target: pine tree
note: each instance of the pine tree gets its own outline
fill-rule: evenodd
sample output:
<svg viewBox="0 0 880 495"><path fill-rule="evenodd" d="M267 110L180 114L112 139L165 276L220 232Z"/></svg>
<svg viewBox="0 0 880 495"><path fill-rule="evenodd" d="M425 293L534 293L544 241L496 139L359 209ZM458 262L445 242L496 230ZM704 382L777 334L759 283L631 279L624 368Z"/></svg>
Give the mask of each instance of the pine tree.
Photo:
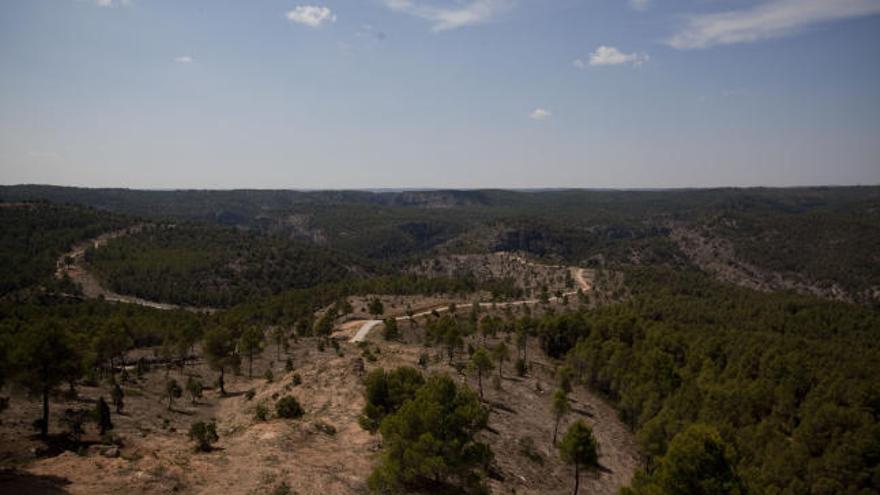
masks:
<svg viewBox="0 0 880 495"><path fill-rule="evenodd" d="M578 420L569 429L562 440L560 447L560 453L563 460L567 463L575 466L575 478L574 495L577 495L579 490L580 474L582 470L594 470L599 468L598 457L597 444L591 430L582 420ZM683 493L692 493L690 492L680 492Z"/></svg>
<svg viewBox="0 0 880 495"><path fill-rule="evenodd" d="M107 430L113 429L113 425L111 421L111 414L109 406L103 397L100 397L95 410L95 420L101 435L105 434Z"/></svg>
<svg viewBox="0 0 880 495"><path fill-rule="evenodd" d="M483 373L491 371L493 367L493 363L485 349L486 348L480 347L474 353L471 358L471 365L477 373L479 394L482 400L484 396L483 394L482 379Z"/></svg>

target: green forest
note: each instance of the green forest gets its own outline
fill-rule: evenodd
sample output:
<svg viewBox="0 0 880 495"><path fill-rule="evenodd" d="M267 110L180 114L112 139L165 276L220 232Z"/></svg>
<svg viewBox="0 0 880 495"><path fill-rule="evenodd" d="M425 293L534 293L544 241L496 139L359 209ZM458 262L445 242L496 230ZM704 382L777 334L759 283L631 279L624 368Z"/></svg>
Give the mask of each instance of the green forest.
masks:
<svg viewBox="0 0 880 495"><path fill-rule="evenodd" d="M606 395L618 405L620 415L636 432L640 446L649 459L647 471L638 476L631 493L677 493L664 477L669 468L670 447L693 424L705 425L721 439L745 493L875 493L880 487L880 385L876 378L880 369L880 314L867 309L790 294L765 294L719 284L701 274L644 268L626 273L629 300L592 311L554 315L537 323L543 346L549 354L562 357L583 384Z"/></svg>
<svg viewBox="0 0 880 495"><path fill-rule="evenodd" d="M147 299L201 307L228 307L249 299L263 297L290 289L310 287L355 275L354 264L343 257L301 242L288 242L268 236L262 236L216 226L187 224L166 226L151 226L138 233L113 240L103 247L86 252L86 258L106 285L118 293L131 294Z"/></svg>
<svg viewBox="0 0 880 495"><path fill-rule="evenodd" d="M406 269L432 256L510 251L534 262L598 269L595 289L550 303L547 289L529 306L432 312L422 322L385 320L384 343L415 346L420 368L372 369L362 380L366 403L359 422L382 445L366 484L376 492L483 493L492 482L494 456L507 455L488 447L496 404L484 399L484 389L502 385L502 374L519 381L533 376L524 350L536 341L552 381L563 376L607 399L635 439L644 462L623 495L705 494L867 494L880 492L880 244L880 188L838 188L648 191L434 191L430 192L154 191L92 190L22 186L0 188L0 388L42 398L46 413L33 425L44 439L57 425L47 405L62 390L113 383L124 367L150 371L147 362L167 367L198 361L225 399L224 377L250 375L270 340L273 356L265 381L273 384L272 365L293 373L297 365L281 354L295 344L311 359L354 358L369 366L381 351L377 342L356 344L329 338L353 313L351 298L358 297L376 320L390 315L375 296L418 296L436 301L516 301L530 296L510 278L416 276ZM729 244L738 260L794 280L841 288L846 303L795 292L763 292L723 282L701 271L671 233L684 227ZM83 265L109 290L154 301L217 311L163 310L84 297L71 279L54 277L65 253L78 243L135 225L139 228L86 252ZM587 426L576 421L559 445L559 456L571 465L597 467L594 437ZM219 437L213 423L203 423L191 433L205 453ZM275 412L299 419L311 406L285 397ZM422 373L431 365L477 379L474 390L445 374ZM184 387L170 380L161 397L169 412ZM568 415L568 383L553 409ZM194 404L204 385L186 382ZM257 416L267 418L271 410L262 402Z"/></svg>
<svg viewBox="0 0 880 495"><path fill-rule="evenodd" d="M44 202L22 204L0 205L0 291L0 298L12 292L40 284L52 284L57 260L76 243L124 227L131 222L123 216L80 206L52 204Z"/></svg>

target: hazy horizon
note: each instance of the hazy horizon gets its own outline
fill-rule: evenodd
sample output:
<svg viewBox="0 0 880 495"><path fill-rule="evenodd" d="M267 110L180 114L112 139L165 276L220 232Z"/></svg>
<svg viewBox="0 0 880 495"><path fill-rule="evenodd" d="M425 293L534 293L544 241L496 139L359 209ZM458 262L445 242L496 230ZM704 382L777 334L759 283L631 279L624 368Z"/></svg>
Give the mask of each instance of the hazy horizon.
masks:
<svg viewBox="0 0 880 495"><path fill-rule="evenodd" d="M711 186L686 186L652 187L623 186L619 187L504 187L496 186L474 187L359 187L325 188L269 187L134 187L73 185L26 183L4 184L0 187L46 187L100 190L121 190L151 192L184 192L193 191L216 192L248 191L271 192L275 191L304 192L345 191L381 193L410 192L435 192L452 191L457 192L486 191L534 192L577 191L648 192L717 190L730 189L739 190L762 189L810 189L833 188L863 188L880 187L880 183L852 184L817 184L774 186L755 185Z"/></svg>
<svg viewBox="0 0 880 495"><path fill-rule="evenodd" d="M767 0L700 2L540 0L195 1L149 0L8 0L0 9L0 183L153 189L653 189L735 187L795 187L880 184L880 0Z"/></svg>

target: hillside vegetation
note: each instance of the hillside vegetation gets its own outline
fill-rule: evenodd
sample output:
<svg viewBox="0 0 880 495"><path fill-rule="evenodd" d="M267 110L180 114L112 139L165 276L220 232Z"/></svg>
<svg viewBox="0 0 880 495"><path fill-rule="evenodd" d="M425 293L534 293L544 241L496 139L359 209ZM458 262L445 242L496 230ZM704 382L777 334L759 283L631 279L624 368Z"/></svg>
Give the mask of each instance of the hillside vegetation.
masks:
<svg viewBox="0 0 880 495"><path fill-rule="evenodd" d="M569 493L572 482L607 495L724 494L864 494L880 492L880 239L880 187L653 191L435 191L421 192L169 191L95 190L22 186L0 188L0 410L0 491L38 492L48 486L77 493L240 491L246 493Z"/></svg>
<svg viewBox="0 0 880 495"><path fill-rule="evenodd" d="M754 277L779 283L743 283L775 290L787 287L865 304L880 302L880 264L875 247L880 241L880 187L642 191L562 191L518 192L490 190L405 192L323 191L145 191L61 188L42 186L0 186L1 201L18 201L35 198L76 202L123 214L149 217L161 222L186 220L233 226L286 243L298 239L297 250L313 245L351 256L344 264L390 273L437 254L515 251L546 260L584 266L624 267L634 265L658 265L681 268L695 265L694 255L677 244L672 232L684 228L730 248L729 253L713 248L701 255L722 265L748 263ZM172 288L145 288L149 276L138 276L126 283L127 290L171 295ZM306 262L306 275L299 277L282 276L284 282L265 290L304 285L319 271ZM280 260L289 257L302 259L275 245L262 251L268 263L285 270ZM210 274L214 291L240 293L245 289L231 288L222 274ZM189 244L212 255L226 246L208 246L210 238L197 245ZM215 268L226 269L233 256L227 255ZM212 295L212 299L240 300L236 297ZM188 281L179 288L185 292L194 284ZM169 248L169 240L155 247ZM217 242L229 240L219 235Z"/></svg>
<svg viewBox="0 0 880 495"><path fill-rule="evenodd" d="M131 221L121 216L81 206L43 203L24 203L20 204L0 204L0 280L0 299L11 292L32 287L38 284L57 286L57 282L52 277L60 257L76 243L128 225ZM69 286L59 288L69 290Z"/></svg>
<svg viewBox="0 0 880 495"><path fill-rule="evenodd" d="M627 272L627 288L632 292L628 301L595 310L545 318L539 325L545 351L564 358L579 380L617 402L621 416L636 432L641 447L650 460L648 472L636 478L632 493L675 493L659 466L670 464L670 447L693 423L707 426L724 440L728 458L747 493L869 493L880 488L880 386L876 379L880 357L880 314L859 307L802 296L781 294L769 295L718 284L699 274L650 269ZM676 462L686 463L687 455Z"/></svg>

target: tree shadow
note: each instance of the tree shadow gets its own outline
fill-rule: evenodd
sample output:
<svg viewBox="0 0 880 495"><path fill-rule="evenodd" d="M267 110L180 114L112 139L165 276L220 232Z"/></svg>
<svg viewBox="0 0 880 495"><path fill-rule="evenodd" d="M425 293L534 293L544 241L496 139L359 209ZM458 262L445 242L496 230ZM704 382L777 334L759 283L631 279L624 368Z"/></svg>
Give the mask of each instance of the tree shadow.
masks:
<svg viewBox="0 0 880 495"><path fill-rule="evenodd" d="M15 469L0 469L0 493L14 493L18 495L63 495L71 493L65 487L71 483L68 479L49 475L38 475Z"/></svg>
<svg viewBox="0 0 880 495"><path fill-rule="evenodd" d="M99 441L83 439L76 440L66 433L61 433L51 434L45 438L41 437L38 433L30 436L30 439L43 442L43 447L37 448L36 453L37 457L49 458L57 456L67 451L74 452L78 452L91 446L100 444Z"/></svg>
<svg viewBox="0 0 880 495"><path fill-rule="evenodd" d="M218 398L223 399L232 398L244 395L248 392L247 391L243 391L231 392L227 391L225 394L221 394Z"/></svg>
<svg viewBox="0 0 880 495"><path fill-rule="evenodd" d="M591 418L595 417L593 413L585 409L573 407L572 406L571 411L575 414Z"/></svg>
<svg viewBox="0 0 880 495"><path fill-rule="evenodd" d="M517 414L516 411L509 406L501 402L495 401L491 401L487 400L486 403L494 410L498 410L506 412L512 414Z"/></svg>

